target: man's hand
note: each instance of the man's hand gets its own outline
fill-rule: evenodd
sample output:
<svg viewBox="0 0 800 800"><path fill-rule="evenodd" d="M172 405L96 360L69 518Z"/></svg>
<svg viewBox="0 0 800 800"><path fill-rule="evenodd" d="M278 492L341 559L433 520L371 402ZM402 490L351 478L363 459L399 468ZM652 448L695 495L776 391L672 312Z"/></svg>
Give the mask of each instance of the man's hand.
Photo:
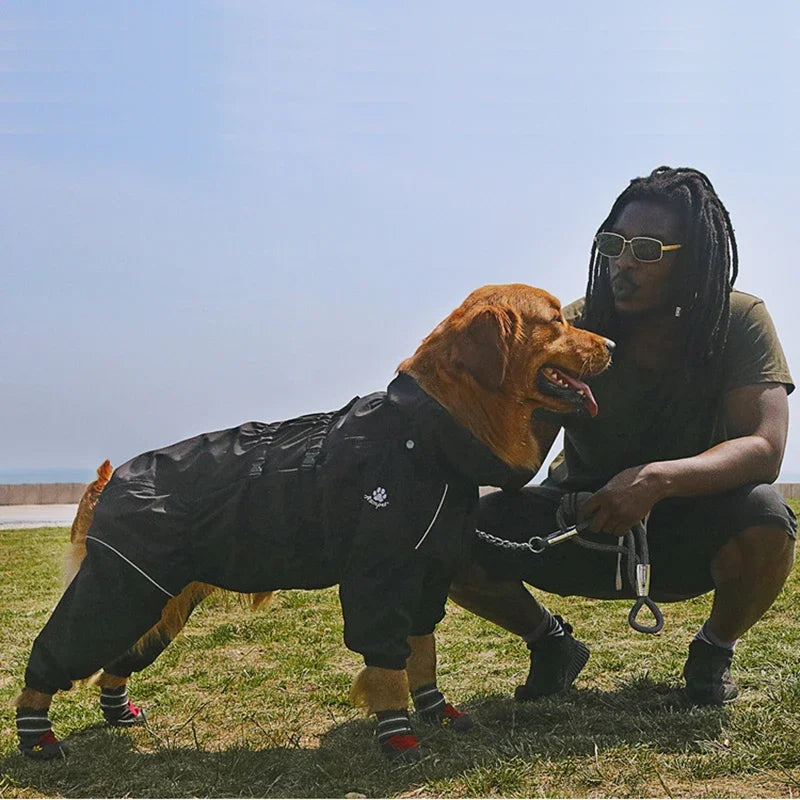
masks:
<svg viewBox="0 0 800 800"><path fill-rule="evenodd" d="M657 502L662 499L660 482L646 464L624 470L613 478L601 489L592 495L585 503L582 509L582 516L589 519L593 531L619 535L626 533L646 516Z"/></svg>

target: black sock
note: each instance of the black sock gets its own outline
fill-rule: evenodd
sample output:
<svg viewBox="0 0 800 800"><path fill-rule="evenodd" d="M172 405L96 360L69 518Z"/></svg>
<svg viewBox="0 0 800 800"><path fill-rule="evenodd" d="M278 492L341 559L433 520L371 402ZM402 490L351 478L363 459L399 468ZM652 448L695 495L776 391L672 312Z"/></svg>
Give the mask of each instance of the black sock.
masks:
<svg viewBox="0 0 800 800"><path fill-rule="evenodd" d="M734 652L738 639L731 641L723 641L711 630L708 619L702 626L694 638L697 640L702 641L715 647L722 648Z"/></svg>
<svg viewBox="0 0 800 800"><path fill-rule="evenodd" d="M543 608L544 615L542 620L534 630L522 637L529 646L545 638L552 637L560 637L564 635L564 629L561 623L562 621L558 615L552 615L548 609Z"/></svg>

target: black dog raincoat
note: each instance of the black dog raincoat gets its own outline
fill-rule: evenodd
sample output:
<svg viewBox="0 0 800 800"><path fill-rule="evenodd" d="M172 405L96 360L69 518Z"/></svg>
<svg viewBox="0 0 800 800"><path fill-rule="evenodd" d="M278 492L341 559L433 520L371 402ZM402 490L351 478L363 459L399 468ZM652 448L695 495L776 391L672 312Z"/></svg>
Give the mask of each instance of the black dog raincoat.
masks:
<svg viewBox="0 0 800 800"><path fill-rule="evenodd" d="M347 647L362 654L367 665L402 670L409 654L408 636L430 633L443 616L450 579L474 539L479 485L519 485L522 473L507 466L408 375L401 373L385 391L357 398L338 411L273 423L250 422L238 427L202 435L139 456L117 468L100 497L87 540L87 562L94 552L128 565L120 574L165 602L193 580L240 592L262 592L285 588L315 589L339 584ZM37 640L29 669L30 686L58 683L56 676L35 678L36 664L58 661L54 637L76 636L74 619L88 615L72 608L71 624L50 635L53 618ZM50 651L47 658L36 660L36 646ZM137 613L135 604L123 613Z"/></svg>

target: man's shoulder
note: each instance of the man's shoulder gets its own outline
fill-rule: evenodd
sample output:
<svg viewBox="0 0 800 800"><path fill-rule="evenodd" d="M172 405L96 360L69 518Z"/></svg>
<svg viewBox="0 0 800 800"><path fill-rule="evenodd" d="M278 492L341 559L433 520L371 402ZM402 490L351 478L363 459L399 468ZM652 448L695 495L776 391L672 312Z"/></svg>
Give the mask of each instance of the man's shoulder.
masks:
<svg viewBox="0 0 800 800"><path fill-rule="evenodd" d="M730 296L730 329L731 335L736 336L739 331L743 333L749 330L772 329L774 325L765 303L760 297L740 290L732 290Z"/></svg>
<svg viewBox="0 0 800 800"><path fill-rule="evenodd" d="M725 350L725 389L731 389L751 384L766 383L784 383L790 393L793 389L793 383L775 326L763 300L757 296L736 290L730 293L730 325Z"/></svg>
<svg viewBox="0 0 800 800"><path fill-rule="evenodd" d="M737 315L744 316L754 307L758 305L763 305L764 301L760 298L752 294L735 289L732 289L730 296L730 307L732 315Z"/></svg>

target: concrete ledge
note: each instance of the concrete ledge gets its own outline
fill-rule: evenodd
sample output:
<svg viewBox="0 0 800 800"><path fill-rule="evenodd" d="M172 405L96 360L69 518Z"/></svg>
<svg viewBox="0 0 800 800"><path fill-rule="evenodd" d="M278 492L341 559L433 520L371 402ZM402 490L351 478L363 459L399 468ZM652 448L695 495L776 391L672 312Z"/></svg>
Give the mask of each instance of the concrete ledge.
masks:
<svg viewBox="0 0 800 800"><path fill-rule="evenodd" d="M69 528L75 518L77 510L77 504L48 504L46 505L24 505L20 506L8 505L0 506L0 532L7 530L53 527L62 527Z"/></svg>
<svg viewBox="0 0 800 800"><path fill-rule="evenodd" d="M87 484L81 483L51 483L47 484L0 484L0 506L7 505L32 505L71 504L78 503L84 492ZM776 487L786 499L800 499L800 483L776 483ZM492 490L482 489L482 493Z"/></svg>
<svg viewBox="0 0 800 800"><path fill-rule="evenodd" d="M42 484L0 484L0 505L39 505L62 504L73 504L78 502L86 488L87 483L44 483Z"/></svg>

